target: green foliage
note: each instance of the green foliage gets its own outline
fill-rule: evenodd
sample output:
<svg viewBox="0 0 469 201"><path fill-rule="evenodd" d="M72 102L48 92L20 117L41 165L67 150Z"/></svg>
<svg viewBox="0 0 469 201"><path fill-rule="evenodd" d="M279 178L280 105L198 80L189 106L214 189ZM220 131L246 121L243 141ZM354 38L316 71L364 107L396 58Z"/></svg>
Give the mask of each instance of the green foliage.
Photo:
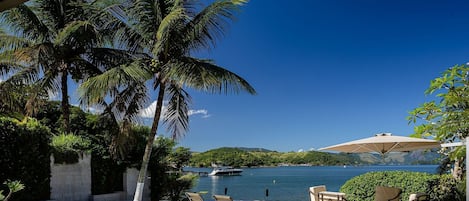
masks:
<svg viewBox="0 0 469 201"><path fill-rule="evenodd" d="M179 147L178 147L171 153L169 157L169 161L175 166L175 168L181 171L182 171L182 167L188 163L192 156L189 148Z"/></svg>
<svg viewBox="0 0 469 201"><path fill-rule="evenodd" d="M464 141L469 135L469 65L456 65L442 73L441 77L436 78L432 80L429 87L425 93L428 95L434 95L437 100L424 103L409 113L408 119L410 123L418 124L414 130L414 136L421 137L426 137L431 136L444 143ZM460 172L455 170L461 168L463 172L467 171L465 165L467 163L465 146L441 149L441 152L445 154L450 160L443 160L447 163L453 163L454 172ZM463 174L455 174L454 177L460 181L462 181ZM443 193L447 191L442 189ZM441 164L444 166L447 164Z"/></svg>
<svg viewBox="0 0 469 201"><path fill-rule="evenodd" d="M425 93L428 95L434 95L437 100L424 103L409 113L408 119L410 123L418 124L414 130L414 135L418 137L427 137L431 136L443 142L454 142L464 140L469 134L469 108L469 65L456 65L442 73L442 76L432 80L429 87ZM455 149L449 149L443 150L454 160L458 160L465 157L463 148L459 147Z"/></svg>
<svg viewBox="0 0 469 201"><path fill-rule="evenodd" d="M28 118L21 122L8 118L0 118L0 147L2 151L2 155L0 158L0 181L15 180L19 180L23 182L26 190L18 192L10 199L14 201L49 200L50 188L50 150L49 143L51 134L48 128L42 125L36 120ZM6 192L4 188L0 189Z"/></svg>
<svg viewBox="0 0 469 201"><path fill-rule="evenodd" d="M96 153L92 153L91 164L91 171L92 180L91 193L94 195L110 193L117 191L123 191L123 177L122 175L126 168L124 164L117 163L116 161L110 158L104 158Z"/></svg>
<svg viewBox="0 0 469 201"><path fill-rule="evenodd" d="M183 175L179 169L172 167L173 161L178 161L182 164L188 163L189 159L185 153L189 150L182 148L173 149L176 144L172 139L161 137L155 139L155 144L153 149L149 166L149 170L151 175L151 194L152 200L160 200L164 199L174 201L180 200L180 199L184 192L192 188L195 181L198 177L195 175Z"/></svg>
<svg viewBox="0 0 469 201"><path fill-rule="evenodd" d="M430 185L432 188L427 191L427 192L432 200L439 201L444 201L448 200L455 201L465 201L465 182L460 182L458 181L450 175L443 175L438 179L432 180L430 181Z"/></svg>
<svg viewBox="0 0 469 201"><path fill-rule="evenodd" d="M201 167L207 167L214 163L217 164L237 167L242 166L250 166L257 165L262 163L258 158L249 152L236 148L220 148L218 149L210 150L206 152L198 154L194 154L191 160L191 165Z"/></svg>
<svg viewBox="0 0 469 201"><path fill-rule="evenodd" d="M430 200L460 200L455 195L456 188L455 183L450 182L450 175L437 175L417 172L399 171L384 171L380 172L370 172L355 177L349 180L341 187L340 192L344 192L347 196L347 200L354 201L374 201L375 186L383 186L396 187L403 190L401 197L404 200L408 198L410 194L419 192L428 194L430 196ZM447 196L443 199L440 199L445 196Z"/></svg>
<svg viewBox="0 0 469 201"><path fill-rule="evenodd" d="M63 133L58 135L57 135L52 138L51 146L58 151L63 151L63 152L67 151L71 151L78 152L87 150L90 146L90 141L83 138L79 136L72 134L67 134Z"/></svg>
<svg viewBox="0 0 469 201"><path fill-rule="evenodd" d="M70 134L61 133L61 134L53 136L52 139L51 146L53 150L54 158L54 163L56 164L65 163L70 164L77 163L80 155L84 153L89 151L91 145L90 141L80 136L75 135L70 133Z"/></svg>
<svg viewBox="0 0 469 201"><path fill-rule="evenodd" d="M8 180L3 183L4 184L8 186L9 191L6 197L2 194L3 192L4 191L0 191L0 201L8 201L9 199L12 195L14 193L24 189L25 188L24 184L23 184L19 181L15 180L15 181Z"/></svg>
<svg viewBox="0 0 469 201"><path fill-rule="evenodd" d="M10 192L17 192L24 189L25 186L19 181L15 180L15 181L8 180L4 182L5 186L6 184L10 190Z"/></svg>
<svg viewBox="0 0 469 201"><path fill-rule="evenodd" d="M194 153L191 160L190 165L197 167L209 167L212 163L237 167L243 166L247 167L256 166L275 166L281 163L290 164L305 164L318 166L321 165L333 165L356 164L362 164L367 162L362 162L357 155L341 154L336 154L313 151L305 152L291 152L285 153L258 151L245 151L244 149L234 148L220 148L201 153Z"/></svg>

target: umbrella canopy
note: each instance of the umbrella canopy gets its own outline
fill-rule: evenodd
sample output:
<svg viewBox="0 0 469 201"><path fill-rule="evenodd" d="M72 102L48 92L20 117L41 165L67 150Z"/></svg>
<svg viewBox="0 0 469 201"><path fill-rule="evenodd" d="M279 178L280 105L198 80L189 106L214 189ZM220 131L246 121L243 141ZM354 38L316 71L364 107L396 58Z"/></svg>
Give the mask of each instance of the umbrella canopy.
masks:
<svg viewBox="0 0 469 201"><path fill-rule="evenodd" d="M441 147L438 141L426 139L417 138L400 136L394 136L390 133L381 133L377 134L373 137L353 141L318 149L321 150L327 150L344 152L351 153L375 152L383 155L390 152L400 152L416 150L421 149L425 149Z"/></svg>

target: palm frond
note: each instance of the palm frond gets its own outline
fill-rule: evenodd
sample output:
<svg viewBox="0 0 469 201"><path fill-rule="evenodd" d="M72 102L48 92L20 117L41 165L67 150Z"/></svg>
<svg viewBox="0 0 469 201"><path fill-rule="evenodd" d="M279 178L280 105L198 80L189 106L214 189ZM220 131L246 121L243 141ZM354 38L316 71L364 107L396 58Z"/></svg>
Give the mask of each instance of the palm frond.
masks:
<svg viewBox="0 0 469 201"><path fill-rule="evenodd" d="M145 58L149 59L148 55L142 54L131 54L127 51L113 48L92 48L89 54L86 54L86 58L92 63L97 66L102 67L103 72L104 70L117 66L127 63L129 63L133 60L140 58Z"/></svg>
<svg viewBox="0 0 469 201"><path fill-rule="evenodd" d="M49 97L49 96L46 90L38 85L29 85L29 94L28 94L26 103L24 107L26 115L31 116L35 114L41 109L43 105L45 105Z"/></svg>
<svg viewBox="0 0 469 201"><path fill-rule="evenodd" d="M228 24L228 22L233 20L235 12L239 11L240 6L241 6L248 2L247 0L223 0L221 1L217 1L211 4L204 9L192 19L192 20L188 25L184 33L187 37L187 44L190 49L209 48L214 45L217 39L224 35L225 28Z"/></svg>
<svg viewBox="0 0 469 201"><path fill-rule="evenodd" d="M13 50L24 47L31 44L31 41L26 39L27 38L18 37L13 35L9 35L5 33L0 33L0 52L6 51L9 50Z"/></svg>
<svg viewBox="0 0 469 201"><path fill-rule="evenodd" d="M134 83L144 82L149 79L150 79L148 71L143 67L142 69L143 61L137 60L128 65L122 65L112 69L108 70L102 74L88 79L80 86L78 90L80 103L87 105L92 105L101 101L103 97L109 96L114 97L118 96L118 91L108 90L115 88L115 89L124 88L130 86Z"/></svg>
<svg viewBox="0 0 469 201"><path fill-rule="evenodd" d="M61 89L61 85L59 75L60 77L60 72L54 69L49 69L51 70L46 71L42 77L37 80L34 84L38 86L38 88L48 92L51 94L53 94Z"/></svg>
<svg viewBox="0 0 469 201"><path fill-rule="evenodd" d="M113 34L113 46L119 49L125 49L131 52L143 52L145 49L141 46L147 44L151 41L145 41L145 37L142 35L150 33L143 33L139 32L137 25L136 27L137 22L133 19L127 15L126 10L127 8L120 5L113 5L106 8L103 13L106 17L111 16L113 17L108 19L110 20L104 24L103 23L103 28L112 32Z"/></svg>
<svg viewBox="0 0 469 201"><path fill-rule="evenodd" d="M14 54L14 51L2 51L4 52L0 52L0 76L4 76L15 73L16 72L21 70L22 69L26 68L25 64L27 63L23 62L22 62L18 60L17 60Z"/></svg>
<svg viewBox="0 0 469 201"><path fill-rule="evenodd" d="M83 11L79 5L75 1L71 0L37 0L33 2L33 6L38 14L38 15L42 17L42 20L53 32L57 33L63 28L70 22L83 19L85 17L89 17L83 15Z"/></svg>
<svg viewBox="0 0 469 201"><path fill-rule="evenodd" d="M23 111L24 105L23 100L24 100L20 94L22 94L21 89L19 86L14 84L10 82L0 82L0 94L2 94L2 96L0 96L0 111L4 114L11 112L18 112L22 113Z"/></svg>
<svg viewBox="0 0 469 201"><path fill-rule="evenodd" d="M139 122L140 118L138 117L139 113L145 106L149 99L147 89L143 82L136 82L129 86L118 95L114 100L119 102L116 104L116 108L118 109L120 113L123 113L123 119L127 121L134 122Z"/></svg>
<svg viewBox="0 0 469 201"><path fill-rule="evenodd" d="M37 41L46 41L51 37L50 32L48 28L38 16L27 6L23 5L16 6L18 7L3 12L0 18L0 23L6 25L11 33L15 33L19 36L30 39L33 39Z"/></svg>
<svg viewBox="0 0 469 201"><path fill-rule="evenodd" d="M177 60L173 60L164 67L164 72L170 77L175 79L172 80L177 80L181 85L186 86L209 93L238 93L241 91L245 91L251 94L256 94L255 89L245 80L243 78L232 72L214 64L209 60L202 60L189 57L184 57Z"/></svg>
<svg viewBox="0 0 469 201"><path fill-rule="evenodd" d="M56 39L54 41L55 45L67 45L74 49L83 48L88 49L92 47L97 43L98 39L98 31L94 27L89 21L73 21L65 26L57 35Z"/></svg>
<svg viewBox="0 0 469 201"><path fill-rule="evenodd" d="M164 122L167 126L168 133L171 133L172 138L177 139L184 136L184 134L188 131L189 127L189 106L191 99L188 93L182 89L182 88L175 84L170 84L167 88L167 92L169 97L169 101L166 107L167 108L164 114L163 124Z"/></svg>
<svg viewBox="0 0 469 201"><path fill-rule="evenodd" d="M175 56L180 56L184 54L186 49L182 46L180 46L184 44L184 35L180 35L184 27L186 22L189 18L185 13L185 8L175 8L164 18L159 26L156 34L156 38L157 42L152 49L152 54L160 57L160 59L167 60L168 55ZM164 54L166 56L160 56Z"/></svg>
<svg viewBox="0 0 469 201"><path fill-rule="evenodd" d="M103 70L98 67L101 67L93 64L93 63L86 59L76 56L78 57L70 58L67 60L67 64L68 62L72 68L69 68L69 71L72 76L72 79L78 82L80 80L86 80L87 78L101 74L104 70Z"/></svg>
<svg viewBox="0 0 469 201"><path fill-rule="evenodd" d="M14 74L7 79L7 82L9 82L13 83L17 85L27 84L31 84L39 79L39 71L37 67L35 66L25 66L19 70Z"/></svg>
<svg viewBox="0 0 469 201"><path fill-rule="evenodd" d="M129 8L128 12L133 19L135 20L134 24L137 29L138 27L138 32L148 40L154 37L150 35L156 32L157 26L161 21L161 17L164 13L164 10L161 10L163 4L164 5L165 1L155 0L136 0L133 5Z"/></svg>

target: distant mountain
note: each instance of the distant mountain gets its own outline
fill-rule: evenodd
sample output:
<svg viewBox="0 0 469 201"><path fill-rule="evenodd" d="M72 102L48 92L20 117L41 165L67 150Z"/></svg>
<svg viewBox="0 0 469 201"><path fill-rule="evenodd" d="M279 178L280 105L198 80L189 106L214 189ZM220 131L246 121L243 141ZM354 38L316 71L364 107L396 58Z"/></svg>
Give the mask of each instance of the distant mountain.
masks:
<svg viewBox="0 0 469 201"><path fill-rule="evenodd" d="M386 154L384 158L378 154L364 153L358 154L360 160L364 161L371 164L382 164L383 162L386 164L412 165L415 164L438 164L440 156L441 155L435 152L411 151L413 152L398 152Z"/></svg>
<svg viewBox="0 0 469 201"><path fill-rule="evenodd" d="M198 153L194 153L192 160L192 166L208 166L212 163L218 163L233 166L249 166L276 165L281 163L288 164L302 164L319 165L356 164L368 165L375 164L402 165L435 164L439 164L439 160L440 154L433 152L414 151L412 152L399 152L386 154L384 158L380 154L362 153L355 153L351 154L343 153L332 153L315 151L301 152L282 152L274 151L262 148L234 147L222 147L220 148L212 149L205 152Z"/></svg>

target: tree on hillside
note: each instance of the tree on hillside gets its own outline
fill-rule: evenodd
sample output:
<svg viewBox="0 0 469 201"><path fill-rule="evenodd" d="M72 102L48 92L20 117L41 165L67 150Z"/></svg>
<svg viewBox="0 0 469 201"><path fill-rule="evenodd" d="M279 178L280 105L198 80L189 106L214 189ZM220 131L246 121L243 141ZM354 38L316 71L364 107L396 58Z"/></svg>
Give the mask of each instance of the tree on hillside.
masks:
<svg viewBox="0 0 469 201"><path fill-rule="evenodd" d="M419 107L410 112L408 120L413 123L419 123L423 121L420 125L416 126L413 133L417 137L432 137L444 143L449 143L453 142L464 141L469 134L469 65L456 65L444 72L441 77L432 80L430 86L425 92L428 95L436 95L437 100L424 103ZM451 160L455 162L455 169L454 173L459 173L453 176L461 178L462 174L463 163L465 156L465 147L456 147L453 149L442 149L449 156Z"/></svg>
<svg viewBox="0 0 469 201"><path fill-rule="evenodd" d="M190 96L184 88L190 88L210 93L224 93L246 91L251 94L255 94L255 90L241 77L219 66L215 65L213 61L191 57L193 51L210 48L214 45L216 40L224 33L224 28L240 6L244 4L246 0L225 0L217 1L199 10L197 1L167 0L136 0L109 7L103 15L110 14L115 17L105 24L112 29L117 28L115 41L120 41L119 46L140 55L138 59L127 65L122 65L110 70L99 76L90 79L81 85L80 93L82 104L104 104L106 96L114 99L113 104L122 106L113 110L120 113L121 119L125 122L134 120L138 113L148 101L147 93L151 90L158 91L153 120L143 159L134 200L138 201L142 199L143 185L152 147L162 113L163 101L167 101L166 109L163 120L168 130L174 138L181 137L188 129L188 113L190 101ZM149 80L152 86L147 85Z"/></svg>
<svg viewBox="0 0 469 201"><path fill-rule="evenodd" d="M79 81L100 73L104 70L107 63L111 60L115 60L116 53L105 48L97 48L103 38L98 28L90 21L90 17L95 15L96 10L91 9L86 0L64 0L58 1L36 0L1 13L0 40L0 75L9 77L2 85L9 83L13 85L32 84L33 89L29 95L26 107L29 115L33 114L40 106L37 97L41 94L53 95L61 94L61 108L63 117L62 128L69 133L70 118L69 87L69 80Z"/></svg>

